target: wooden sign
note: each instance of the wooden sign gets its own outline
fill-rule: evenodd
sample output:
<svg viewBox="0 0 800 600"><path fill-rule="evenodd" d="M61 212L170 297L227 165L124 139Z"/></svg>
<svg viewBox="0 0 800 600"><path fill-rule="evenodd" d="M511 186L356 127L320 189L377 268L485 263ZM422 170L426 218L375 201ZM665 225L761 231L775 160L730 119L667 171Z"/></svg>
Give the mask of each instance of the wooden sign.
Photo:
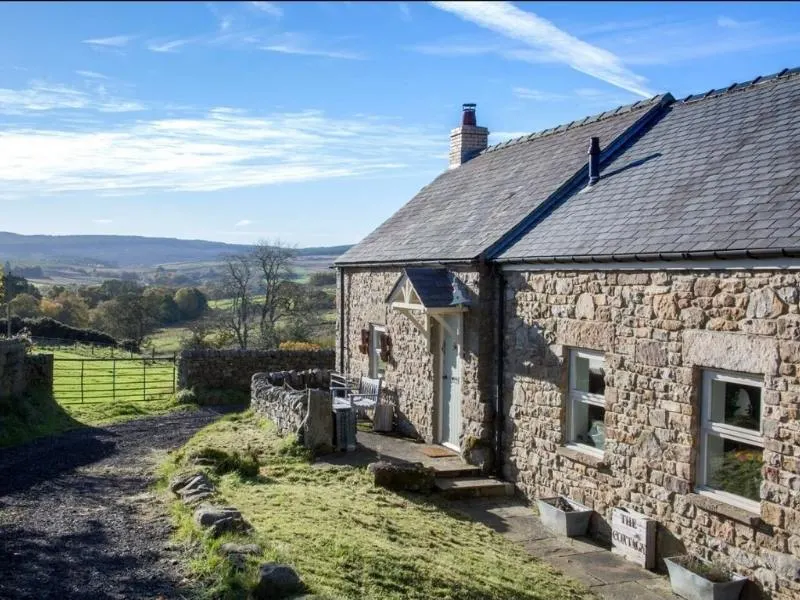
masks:
<svg viewBox="0 0 800 600"><path fill-rule="evenodd" d="M641 514L625 509L617 508L612 511L612 552L623 556L628 560L648 569L655 568L655 544L656 522Z"/></svg>

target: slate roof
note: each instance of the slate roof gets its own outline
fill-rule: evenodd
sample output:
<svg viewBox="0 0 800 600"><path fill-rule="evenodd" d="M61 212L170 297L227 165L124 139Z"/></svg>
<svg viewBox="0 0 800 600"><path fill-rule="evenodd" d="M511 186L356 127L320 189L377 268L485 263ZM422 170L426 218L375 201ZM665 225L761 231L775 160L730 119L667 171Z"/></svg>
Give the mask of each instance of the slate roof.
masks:
<svg viewBox="0 0 800 600"><path fill-rule="evenodd" d="M598 135L602 148L606 147L659 106L664 96L657 97L492 147L458 168L444 172L362 241L336 260L336 265L425 261L469 261L475 259L510 231L586 164L589 138Z"/></svg>
<svg viewBox="0 0 800 600"><path fill-rule="evenodd" d="M752 256L777 252L787 254L800 249L800 68L780 74L688 97L669 106L662 117L638 139L601 170L601 180L589 190L572 194L499 256L500 260L626 260L672 258L724 257L750 252Z"/></svg>
<svg viewBox="0 0 800 600"><path fill-rule="evenodd" d="M470 303L469 296L465 286L452 271L442 268L407 268L402 271L410 281L422 304L427 308L443 308L462 305L467 307ZM397 287L404 280L402 275L387 298L387 303Z"/></svg>

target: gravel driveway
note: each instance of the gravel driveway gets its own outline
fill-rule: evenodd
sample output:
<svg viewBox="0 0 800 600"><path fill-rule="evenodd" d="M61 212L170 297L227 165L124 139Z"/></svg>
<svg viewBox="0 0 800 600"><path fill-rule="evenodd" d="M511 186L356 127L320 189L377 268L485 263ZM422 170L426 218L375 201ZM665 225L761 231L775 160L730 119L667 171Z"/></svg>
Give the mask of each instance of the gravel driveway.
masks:
<svg viewBox="0 0 800 600"><path fill-rule="evenodd" d="M77 598L96 599L181 598L178 556L169 546L170 522L163 505L150 492L154 467L165 451L180 446L198 430L231 408L203 408L196 411L146 418L106 427L81 429L0 451L0 598Z"/></svg>

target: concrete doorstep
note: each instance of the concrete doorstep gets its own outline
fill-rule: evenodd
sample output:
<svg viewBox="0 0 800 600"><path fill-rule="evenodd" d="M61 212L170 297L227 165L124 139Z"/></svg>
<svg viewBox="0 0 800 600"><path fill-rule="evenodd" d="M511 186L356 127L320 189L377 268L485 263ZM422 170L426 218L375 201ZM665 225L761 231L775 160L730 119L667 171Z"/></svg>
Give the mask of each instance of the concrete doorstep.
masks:
<svg viewBox="0 0 800 600"><path fill-rule="evenodd" d="M599 597L610 600L674 600L678 597L671 593L668 579L635 565L588 538L566 538L557 536L545 527L536 515L535 511L518 500L510 498L453 500L450 505L457 512L473 520L484 524L510 540L519 543L529 554L546 562L565 575L584 584Z"/></svg>

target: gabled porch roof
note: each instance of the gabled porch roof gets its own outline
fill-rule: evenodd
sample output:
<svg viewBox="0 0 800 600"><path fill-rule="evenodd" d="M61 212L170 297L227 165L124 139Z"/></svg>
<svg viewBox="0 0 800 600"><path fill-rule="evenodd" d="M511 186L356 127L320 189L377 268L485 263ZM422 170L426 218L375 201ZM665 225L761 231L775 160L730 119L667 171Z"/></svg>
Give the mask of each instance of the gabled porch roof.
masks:
<svg viewBox="0 0 800 600"><path fill-rule="evenodd" d="M450 330L450 326L442 315L466 312L471 303L466 285L452 272L444 268L405 268L385 301L391 309L405 315L415 327L431 342L429 317L435 319L446 329ZM418 320L421 312L424 319Z"/></svg>

